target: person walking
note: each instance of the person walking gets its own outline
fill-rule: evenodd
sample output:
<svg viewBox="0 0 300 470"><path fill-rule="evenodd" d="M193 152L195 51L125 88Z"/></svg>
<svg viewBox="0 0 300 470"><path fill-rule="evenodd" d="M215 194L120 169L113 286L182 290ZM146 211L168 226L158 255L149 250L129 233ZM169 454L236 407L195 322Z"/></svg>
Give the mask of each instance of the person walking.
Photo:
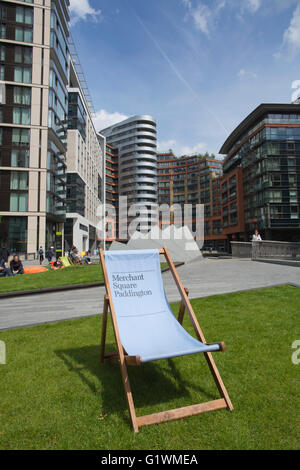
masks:
<svg viewBox="0 0 300 470"><path fill-rule="evenodd" d="M42 246L40 246L39 253L38 251L39 257L40 265L43 263L44 259L44 252L42 248Z"/></svg>
<svg viewBox="0 0 300 470"><path fill-rule="evenodd" d="M53 254L52 250L50 247L46 252L45 254L47 259L49 263L50 264L52 260Z"/></svg>

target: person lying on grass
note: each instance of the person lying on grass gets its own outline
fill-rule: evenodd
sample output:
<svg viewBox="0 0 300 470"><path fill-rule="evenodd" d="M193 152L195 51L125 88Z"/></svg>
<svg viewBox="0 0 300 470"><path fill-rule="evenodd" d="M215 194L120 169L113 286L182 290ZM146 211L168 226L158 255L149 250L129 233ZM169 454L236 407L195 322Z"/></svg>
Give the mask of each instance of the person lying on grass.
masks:
<svg viewBox="0 0 300 470"><path fill-rule="evenodd" d="M10 269L13 276L15 276L19 274L24 274L24 270L23 265L18 255L14 255L13 259L10 263Z"/></svg>
<svg viewBox="0 0 300 470"><path fill-rule="evenodd" d="M54 267L57 268L63 268L64 266L60 259L58 257L55 262L53 264Z"/></svg>

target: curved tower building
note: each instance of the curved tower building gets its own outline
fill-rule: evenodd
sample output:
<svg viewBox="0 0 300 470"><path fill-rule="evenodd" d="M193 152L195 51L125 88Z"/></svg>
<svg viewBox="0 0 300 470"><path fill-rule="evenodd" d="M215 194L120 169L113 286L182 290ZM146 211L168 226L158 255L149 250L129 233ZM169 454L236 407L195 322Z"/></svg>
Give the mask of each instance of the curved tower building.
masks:
<svg viewBox="0 0 300 470"><path fill-rule="evenodd" d="M119 155L119 197L126 196L127 200L128 208L134 204L134 212L140 209L139 214L129 213L128 224L132 218L139 217L140 223L138 230L142 232L149 231L153 225L157 224L157 144L156 123L155 119L147 115L137 115L123 121L100 131L106 138L108 144L118 149ZM123 226L126 216L125 212L120 210L119 230L120 238L127 238L121 235L124 231L125 227Z"/></svg>

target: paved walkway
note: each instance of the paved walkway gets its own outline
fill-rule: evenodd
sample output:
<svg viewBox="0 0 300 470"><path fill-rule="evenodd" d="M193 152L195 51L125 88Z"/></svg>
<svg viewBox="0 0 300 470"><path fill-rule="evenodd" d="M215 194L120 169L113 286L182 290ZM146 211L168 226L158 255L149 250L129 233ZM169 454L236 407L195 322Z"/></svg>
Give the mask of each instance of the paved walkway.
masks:
<svg viewBox="0 0 300 470"><path fill-rule="evenodd" d="M253 262L249 260L233 260L207 259L179 267L178 271L185 287L188 287L190 292L189 297L194 298L203 297L216 294L226 293L287 283L294 283L300 286L300 269L295 267L283 266ZM104 286L73 291L3 299L0 304L0 330L45 323L85 316L96 315L102 312L104 292ZM167 295L169 301L179 301L179 295L170 272L165 272L163 277Z"/></svg>

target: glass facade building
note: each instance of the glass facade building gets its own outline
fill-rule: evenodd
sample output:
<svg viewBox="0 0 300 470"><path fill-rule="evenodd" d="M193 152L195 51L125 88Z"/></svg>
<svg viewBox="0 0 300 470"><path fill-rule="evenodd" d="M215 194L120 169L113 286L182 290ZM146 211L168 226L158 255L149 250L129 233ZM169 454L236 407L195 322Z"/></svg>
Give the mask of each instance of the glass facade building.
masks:
<svg viewBox="0 0 300 470"><path fill-rule="evenodd" d="M84 92L71 59L69 29L69 0L28 0L22 1L0 1L0 242L8 244L11 252L36 253L41 245L44 249L55 245L58 232L64 240L64 226L68 215L73 222L74 229L71 239L76 243L79 250L93 248L96 244L97 209L100 203L99 186L102 176L102 152L91 118ZM65 225L70 231L70 224Z"/></svg>
<svg viewBox="0 0 300 470"><path fill-rule="evenodd" d="M68 97L68 129L77 129L80 133L83 139L86 140L86 113L81 99L79 93L75 92L69 92Z"/></svg>
<svg viewBox="0 0 300 470"><path fill-rule="evenodd" d="M0 194L0 241L6 243L11 252L26 253L36 253L39 247L47 248L50 244L54 245L56 232L63 232L66 210L66 151L67 133L66 120L68 108L68 99L67 88L69 72L68 27L68 0L53 1L49 0L41 1L34 0L21 2L7 0L0 2Z"/></svg>
<svg viewBox="0 0 300 470"><path fill-rule="evenodd" d="M265 239L285 241L299 241L300 217L299 209L300 203L300 106L296 104L261 104L231 133L219 152L227 155L224 162L224 179L222 183L222 212L224 232L228 235L229 240L233 238L248 241L256 227Z"/></svg>

